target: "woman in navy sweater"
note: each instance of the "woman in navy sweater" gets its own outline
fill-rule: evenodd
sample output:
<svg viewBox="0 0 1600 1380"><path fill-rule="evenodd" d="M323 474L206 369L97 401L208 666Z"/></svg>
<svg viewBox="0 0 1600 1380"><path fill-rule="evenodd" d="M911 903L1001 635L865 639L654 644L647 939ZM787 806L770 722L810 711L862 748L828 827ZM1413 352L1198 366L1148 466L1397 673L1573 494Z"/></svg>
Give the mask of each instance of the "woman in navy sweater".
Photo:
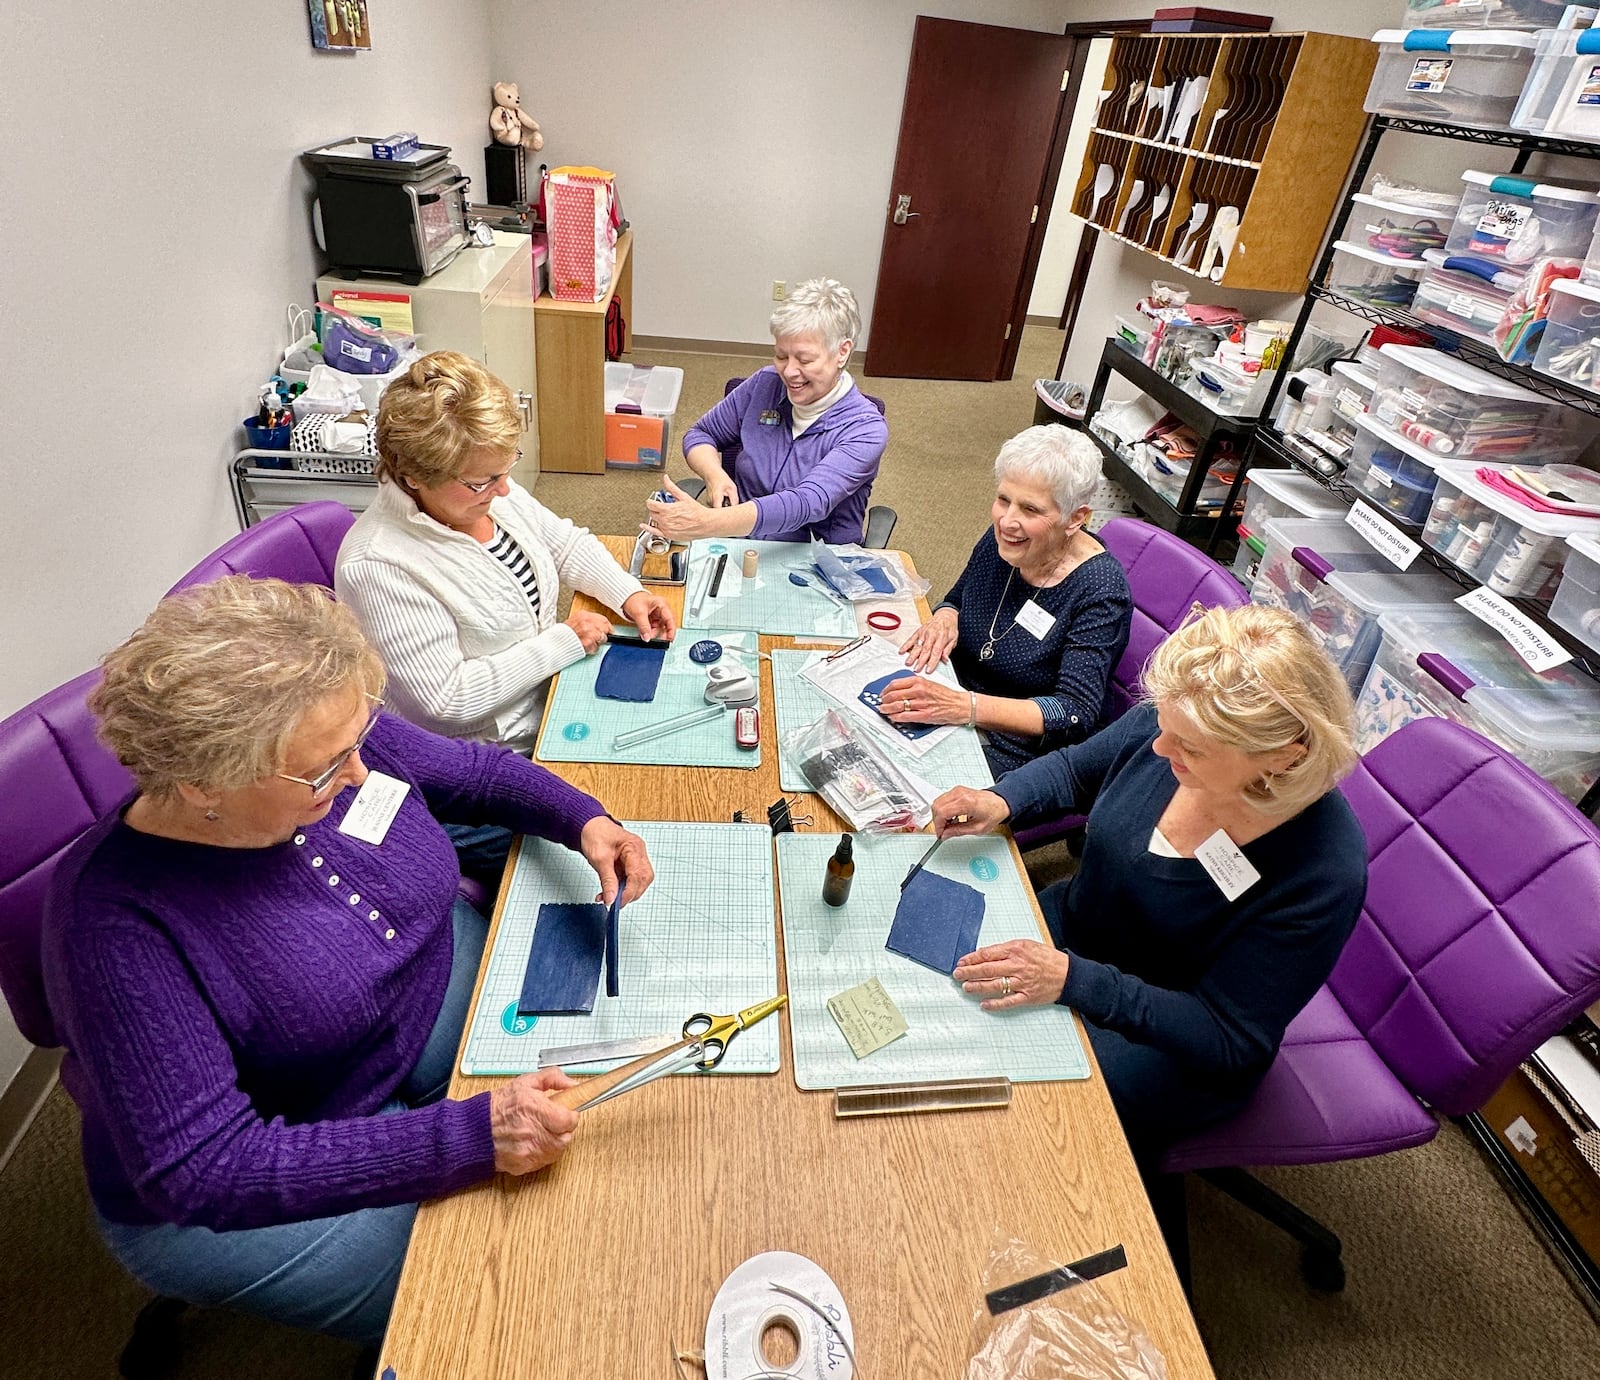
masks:
<svg viewBox="0 0 1600 1380"><path fill-rule="evenodd" d="M912 673L886 686L880 712L897 724L964 724L986 730L985 755L997 775L1051 750L1085 739L1102 720L1110 676L1127 646L1133 602L1122 565L1087 531L1090 499L1102 472L1098 452L1086 435L1059 425L1034 426L1005 442L995 462L996 491L991 527L978 541L963 573L930 618L901 646ZM948 657L960 689L924 677Z"/></svg>
<svg viewBox="0 0 1600 1380"><path fill-rule="evenodd" d="M1342 677L1291 614L1248 606L1204 611L1158 648L1144 674L1149 700L1085 743L1051 754L1008 774L989 792L957 787L933 802L940 833L974 833L1069 811L1088 812L1087 840L1077 875L1045 889L1038 898L1056 947L1029 940L985 946L961 959L953 976L989 1010L1059 1002L1079 1010L1130 1143L1147 1165L1172 1140L1233 1113L1248 1099L1274 1058L1286 1027L1327 979L1358 917L1366 885L1366 842L1336 783L1354 765L1350 699Z"/></svg>

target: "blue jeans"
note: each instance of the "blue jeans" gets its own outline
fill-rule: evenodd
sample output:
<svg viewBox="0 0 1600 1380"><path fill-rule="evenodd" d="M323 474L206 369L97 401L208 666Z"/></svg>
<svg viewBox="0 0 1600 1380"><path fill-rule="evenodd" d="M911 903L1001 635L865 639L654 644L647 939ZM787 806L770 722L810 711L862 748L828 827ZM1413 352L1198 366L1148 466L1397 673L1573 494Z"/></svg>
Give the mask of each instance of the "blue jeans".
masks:
<svg viewBox="0 0 1600 1380"><path fill-rule="evenodd" d="M361 1343L382 1341L418 1205L404 1204L282 1225L221 1232L190 1224L128 1225L97 1218L102 1237L121 1265L153 1291L204 1306L225 1306ZM451 972L443 1004L421 1055L400 1091L377 1114L388 1114L439 1100L447 1086L487 936L487 921L459 897L452 911L454 945Z"/></svg>

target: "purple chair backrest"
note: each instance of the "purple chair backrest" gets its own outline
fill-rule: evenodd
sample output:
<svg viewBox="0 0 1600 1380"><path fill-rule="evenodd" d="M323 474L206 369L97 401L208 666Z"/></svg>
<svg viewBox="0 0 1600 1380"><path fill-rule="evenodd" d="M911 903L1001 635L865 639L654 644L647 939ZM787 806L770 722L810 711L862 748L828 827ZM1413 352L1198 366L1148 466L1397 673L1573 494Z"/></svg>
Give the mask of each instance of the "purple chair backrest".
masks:
<svg viewBox="0 0 1600 1380"><path fill-rule="evenodd" d="M1461 724L1430 718L1409 724L1371 750L1342 786L1368 837L1369 877L1367 904L1327 985L1385 1063L1412 1092L1447 1116L1473 1112L1536 1047L1600 997L1600 832L1535 773Z"/></svg>
<svg viewBox="0 0 1600 1380"><path fill-rule="evenodd" d="M0 984L22 1036L38 1046L53 1046L60 1042L45 1000L39 945L45 898L59 857L92 823L131 791L133 779L96 735L94 721L84 702L102 674L97 668L52 691L0 723Z"/></svg>
<svg viewBox="0 0 1600 1380"><path fill-rule="evenodd" d="M60 1042L45 1000L40 959L40 936L46 895L60 855L97 819L132 791L132 778L99 739L85 700L101 676L97 668L54 690L0 723L0 984L21 1033L35 1045L50 1046ZM172 588L174 592L236 572L331 587L337 548L355 518L338 503L318 502L287 510L238 535L189 572Z"/></svg>
<svg viewBox="0 0 1600 1380"><path fill-rule="evenodd" d="M1120 717L1139 697L1143 669L1155 648L1182 623L1194 602L1207 606L1238 607L1250 601L1237 580L1225 569L1194 546L1160 528L1131 517L1108 520L1096 536L1124 567L1134 602L1129 641L1108 688L1106 723Z"/></svg>
<svg viewBox="0 0 1600 1380"><path fill-rule="evenodd" d="M356 518L340 503L320 501L289 508L238 534L186 574L171 588L171 593L236 573L332 587L335 563L340 544Z"/></svg>

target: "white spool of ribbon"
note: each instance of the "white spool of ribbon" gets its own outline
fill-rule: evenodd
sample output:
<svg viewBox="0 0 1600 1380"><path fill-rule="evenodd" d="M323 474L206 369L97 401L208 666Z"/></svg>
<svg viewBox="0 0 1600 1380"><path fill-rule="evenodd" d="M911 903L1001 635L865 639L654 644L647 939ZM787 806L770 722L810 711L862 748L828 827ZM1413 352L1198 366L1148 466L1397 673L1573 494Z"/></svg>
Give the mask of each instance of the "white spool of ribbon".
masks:
<svg viewBox="0 0 1600 1380"><path fill-rule="evenodd" d="M806 1257L790 1252L768 1252L747 1259L729 1275L717 1292L708 1317L705 1342L705 1363L708 1380L752 1380L756 1377L793 1377L797 1380L852 1380L855 1337L840 1289L820 1266ZM791 1328L799 1343L798 1356L786 1365L773 1364L762 1352L762 1337L774 1324Z"/></svg>

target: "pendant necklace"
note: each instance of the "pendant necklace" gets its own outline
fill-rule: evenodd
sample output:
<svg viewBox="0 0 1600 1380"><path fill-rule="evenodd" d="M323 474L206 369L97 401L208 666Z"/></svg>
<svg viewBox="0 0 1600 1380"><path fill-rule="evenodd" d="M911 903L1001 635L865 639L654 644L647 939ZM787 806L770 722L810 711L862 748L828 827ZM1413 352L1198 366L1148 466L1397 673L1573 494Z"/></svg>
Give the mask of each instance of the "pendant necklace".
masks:
<svg viewBox="0 0 1600 1380"><path fill-rule="evenodd" d="M979 661L988 662L993 658L996 644L1018 626L1015 616L1007 629L996 637L996 625L1015 574L1016 568L1012 566L1000 599L991 620L987 638L979 652Z"/></svg>

